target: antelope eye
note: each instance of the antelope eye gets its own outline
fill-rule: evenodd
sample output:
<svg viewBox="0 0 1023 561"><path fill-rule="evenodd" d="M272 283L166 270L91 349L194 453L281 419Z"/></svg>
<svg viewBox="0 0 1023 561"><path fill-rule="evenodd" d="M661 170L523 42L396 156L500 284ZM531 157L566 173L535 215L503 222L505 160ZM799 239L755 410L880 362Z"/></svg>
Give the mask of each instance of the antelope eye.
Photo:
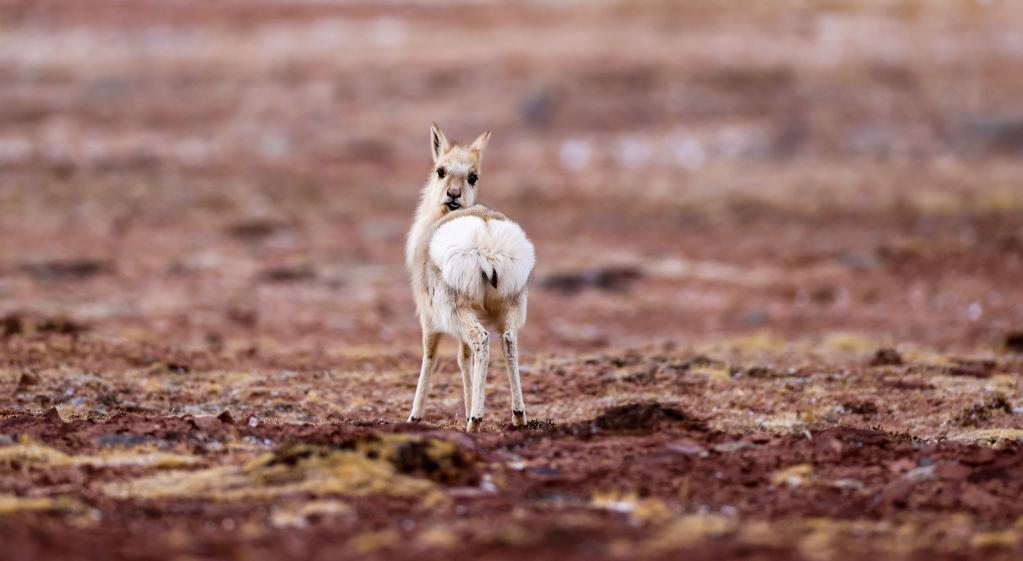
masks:
<svg viewBox="0 0 1023 561"><path fill-rule="evenodd" d="M443 179L446 175L446 171L444 167L438 167L436 170L437 175L439 179Z"/></svg>
<svg viewBox="0 0 1023 561"><path fill-rule="evenodd" d="M469 184L474 186L477 182L478 181L478 177L476 173L470 173L468 176L468 182Z"/></svg>

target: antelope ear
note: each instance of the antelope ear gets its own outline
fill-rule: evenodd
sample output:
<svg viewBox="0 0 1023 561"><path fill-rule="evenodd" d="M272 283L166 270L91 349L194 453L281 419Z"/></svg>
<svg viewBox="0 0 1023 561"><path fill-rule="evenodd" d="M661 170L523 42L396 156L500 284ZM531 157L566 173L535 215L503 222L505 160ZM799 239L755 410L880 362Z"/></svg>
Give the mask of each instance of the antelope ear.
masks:
<svg viewBox="0 0 1023 561"><path fill-rule="evenodd" d="M470 149L480 153L485 149L488 143L491 136L491 131L486 131L476 138L476 140L470 145Z"/></svg>
<svg viewBox="0 0 1023 561"><path fill-rule="evenodd" d="M448 139L440 128L434 123L431 128L431 145L433 158L434 162L437 162L441 156L449 149L450 145Z"/></svg>

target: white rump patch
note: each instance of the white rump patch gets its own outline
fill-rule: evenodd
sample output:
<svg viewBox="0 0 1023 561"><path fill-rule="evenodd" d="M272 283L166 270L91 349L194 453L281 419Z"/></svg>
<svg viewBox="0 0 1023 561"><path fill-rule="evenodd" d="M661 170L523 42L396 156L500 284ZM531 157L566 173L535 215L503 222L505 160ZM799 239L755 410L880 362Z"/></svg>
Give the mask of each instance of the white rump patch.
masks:
<svg viewBox="0 0 1023 561"><path fill-rule="evenodd" d="M521 291L526 285L535 264L535 250L522 228L513 222L498 220L485 221L476 216L465 216L446 222L435 231L429 243L429 255L431 260L440 269L444 281L458 292L475 300L482 301L487 289L495 290L502 296L511 296ZM492 288L489 279L493 279L496 274L496 289Z"/></svg>

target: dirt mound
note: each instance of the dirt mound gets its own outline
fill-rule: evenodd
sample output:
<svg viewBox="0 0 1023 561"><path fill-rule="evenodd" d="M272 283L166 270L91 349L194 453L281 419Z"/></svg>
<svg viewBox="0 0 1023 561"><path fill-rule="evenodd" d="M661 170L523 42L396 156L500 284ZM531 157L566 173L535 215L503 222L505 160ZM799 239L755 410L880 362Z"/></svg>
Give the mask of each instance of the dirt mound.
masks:
<svg viewBox="0 0 1023 561"><path fill-rule="evenodd" d="M657 403L632 403L609 408L592 421L592 426L604 431L649 431L663 424L668 423L692 430L706 430L705 424L679 409Z"/></svg>

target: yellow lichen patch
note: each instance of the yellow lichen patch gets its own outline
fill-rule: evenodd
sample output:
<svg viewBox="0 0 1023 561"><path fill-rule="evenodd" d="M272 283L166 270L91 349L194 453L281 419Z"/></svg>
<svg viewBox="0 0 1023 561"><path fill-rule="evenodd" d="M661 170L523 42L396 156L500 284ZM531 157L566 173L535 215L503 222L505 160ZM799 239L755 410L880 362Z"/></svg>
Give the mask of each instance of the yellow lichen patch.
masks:
<svg viewBox="0 0 1023 561"><path fill-rule="evenodd" d="M990 386L996 389L1004 391L1011 391L1017 387L1018 383L1018 376L1014 374L1013 375L1005 374L999 374L991 377L988 381Z"/></svg>
<svg viewBox="0 0 1023 561"><path fill-rule="evenodd" d="M666 521L671 518L672 514L667 504L660 500L651 498L652 499L645 499L639 502L632 514L632 519L636 522L641 523L658 524Z"/></svg>
<svg viewBox="0 0 1023 561"><path fill-rule="evenodd" d="M21 497L10 495L0 495L0 515L6 515L29 512L78 512L84 510L84 506L75 499L68 497Z"/></svg>
<svg viewBox="0 0 1023 561"><path fill-rule="evenodd" d="M702 376L713 381L727 381L731 379L731 372L728 366L723 364L721 365L710 365L693 367L689 371L690 374L697 376Z"/></svg>
<svg viewBox="0 0 1023 561"><path fill-rule="evenodd" d="M850 535L867 535L875 530L877 523L862 521L846 521L824 518L810 518L781 526L774 526L774 533L785 536L785 540L795 541L801 554L807 558L818 560L827 560L835 558L840 553L842 545L848 543Z"/></svg>
<svg viewBox="0 0 1023 561"><path fill-rule="evenodd" d="M18 443L10 446L0 447L0 464L10 465L14 463L34 465L67 465L70 461L70 456L64 453L42 445L24 439Z"/></svg>
<svg viewBox="0 0 1023 561"><path fill-rule="evenodd" d="M451 548L458 544L459 540L457 534L449 528L435 526L427 529L418 534L416 541L421 545L428 548L445 549Z"/></svg>
<svg viewBox="0 0 1023 561"><path fill-rule="evenodd" d="M859 334L843 332L837 332L825 336L823 340L823 346L833 350L848 352L867 352L876 349L879 345L875 342Z"/></svg>
<svg viewBox="0 0 1023 561"><path fill-rule="evenodd" d="M756 427L761 430L782 434L787 434L800 433L806 429L806 423L797 412L784 412L779 414L767 417L760 417L755 420Z"/></svg>
<svg viewBox="0 0 1023 561"><path fill-rule="evenodd" d="M822 560L831 559L834 553L835 543L839 542L840 531L837 524L825 526L819 525L807 528L805 535L801 536L797 542L800 553L809 559Z"/></svg>
<svg viewBox="0 0 1023 561"><path fill-rule="evenodd" d="M343 345L345 346L329 347L324 351L332 358L345 359L374 359L383 356L399 355L403 352L414 353L419 352L420 348L398 348L380 345Z"/></svg>
<svg viewBox="0 0 1023 561"><path fill-rule="evenodd" d="M922 214L926 215L947 216L953 215L962 211L962 202L961 197L952 193L927 190L913 193L908 199L910 206Z"/></svg>
<svg viewBox="0 0 1023 561"><path fill-rule="evenodd" d="M647 544L650 549L657 551L661 551L687 547L697 544L706 539L730 533L736 530L737 523L736 519L718 515L710 514L706 515L690 515L682 517L664 526Z"/></svg>
<svg viewBox="0 0 1023 561"><path fill-rule="evenodd" d="M518 547L527 546L536 542L538 537L535 533L524 527L515 523L496 526L492 528L480 537L480 541L505 547Z"/></svg>
<svg viewBox="0 0 1023 561"><path fill-rule="evenodd" d="M597 492L591 498L591 505L597 508L609 510L616 512L632 512L635 508L638 499L635 493L622 493L610 491L612 492Z"/></svg>
<svg viewBox="0 0 1023 561"><path fill-rule="evenodd" d="M749 544L760 547L774 546L779 544L784 543L784 539L775 528L769 522L753 520L745 522L738 526L739 535L738 537L740 542Z"/></svg>
<svg viewBox="0 0 1023 561"><path fill-rule="evenodd" d="M352 494L390 493L401 494L424 492L429 489L429 482L396 475L392 467L385 462L370 459L359 453L347 451L332 453L291 466L272 464L272 455L265 456L245 466L222 466L194 472L183 471L169 472L128 482L106 485L103 490L109 495L122 498L136 497L145 498L200 497L216 500L235 500L270 497L290 493L310 492L320 495L339 493Z"/></svg>
<svg viewBox="0 0 1023 561"><path fill-rule="evenodd" d="M787 345L784 340L765 332L761 332L756 334L747 336L732 338L721 346L738 351L777 352L783 349Z"/></svg>
<svg viewBox="0 0 1023 561"><path fill-rule="evenodd" d="M908 350L902 353L903 358L906 362L944 368L953 366L954 362L947 356L927 350L916 349L914 350Z"/></svg>
<svg viewBox="0 0 1023 561"><path fill-rule="evenodd" d="M334 500L316 500L285 508L275 509L271 517L271 523L277 527L295 527L300 528L308 526L309 522L321 518L330 518L351 515L353 511L345 502Z"/></svg>
<svg viewBox="0 0 1023 561"><path fill-rule="evenodd" d="M353 552L357 554L368 554L388 547L397 545L401 540L401 536L395 529L386 529L381 531L371 532L355 536L348 542L348 548Z"/></svg>
<svg viewBox="0 0 1023 561"><path fill-rule="evenodd" d="M981 429L961 432L949 435L949 439L970 442L997 445L1007 442L1023 440L1023 429L1005 428L994 428L992 429Z"/></svg>
<svg viewBox="0 0 1023 561"><path fill-rule="evenodd" d="M306 394L302 401L303 404L314 406L321 406L332 412L340 412L342 410L334 400L325 398L316 390L309 390Z"/></svg>
<svg viewBox="0 0 1023 561"><path fill-rule="evenodd" d="M1007 189L1003 188L986 194L972 201L973 207L980 212L999 214L1008 214L1018 212L1023 209L1023 197L1017 189Z"/></svg>
<svg viewBox="0 0 1023 561"><path fill-rule="evenodd" d="M829 417L831 411L830 407L808 407L797 412L797 416L803 425L810 427L826 421ZM816 389L811 387L805 392L809 395L816 393Z"/></svg>
<svg viewBox="0 0 1023 561"><path fill-rule="evenodd" d="M79 465L89 465L95 467L125 467L129 466L146 467L161 469L174 469L199 466L203 464L202 460L196 457L177 454L153 451L145 452L110 451L96 455L74 458L74 464Z"/></svg>
<svg viewBox="0 0 1023 561"><path fill-rule="evenodd" d="M293 446L265 454L242 466L222 466L196 471L174 471L105 486L103 491L112 496L146 498L197 497L226 501L270 497L293 493L366 495L383 494L402 496L424 495L438 487L431 479L404 474L417 472L417 452L427 459L434 470L428 476L441 482L457 478L461 467L456 446L449 442L419 439L404 435L382 435L377 438L364 439L351 448L341 449L310 445Z"/></svg>
<svg viewBox="0 0 1023 561"><path fill-rule="evenodd" d="M971 538L970 542L972 546L977 548L994 549L1004 548L1005 549L1015 549L1020 542L1020 534L1016 531L1012 529L998 532L984 532L976 534Z"/></svg>
<svg viewBox="0 0 1023 561"><path fill-rule="evenodd" d="M688 515L663 526L648 543L648 547L658 552L683 549L696 546L706 539L732 534L737 542L757 547L769 547L793 543L804 558L820 561L874 555L884 552L891 556L911 555L915 552L936 550L955 551L967 547L1010 550L1018 547L1022 540L1019 527L977 532L974 521L967 516L955 515L937 518L924 517L907 519L899 522L870 520L845 520L818 518L772 522L761 520L744 520L716 515Z"/></svg>
<svg viewBox="0 0 1023 561"><path fill-rule="evenodd" d="M29 440L23 440L16 444L0 448L0 465L17 464L42 467L49 466L131 467L150 467L160 469L171 469L191 467L201 465L202 461L196 457L151 450L152 449L130 450L115 449L91 455L70 455Z"/></svg>
<svg viewBox="0 0 1023 561"><path fill-rule="evenodd" d="M776 486L783 486L796 487L810 482L813 475L813 466L809 464L798 464L772 473L771 480L772 484Z"/></svg>
<svg viewBox="0 0 1023 561"><path fill-rule="evenodd" d="M630 514L631 520L636 523L657 523L665 521L671 517L671 513L667 505L657 498L641 499L634 493L623 493L611 491L612 492L599 492L594 494L591 500L591 505L597 508Z"/></svg>

